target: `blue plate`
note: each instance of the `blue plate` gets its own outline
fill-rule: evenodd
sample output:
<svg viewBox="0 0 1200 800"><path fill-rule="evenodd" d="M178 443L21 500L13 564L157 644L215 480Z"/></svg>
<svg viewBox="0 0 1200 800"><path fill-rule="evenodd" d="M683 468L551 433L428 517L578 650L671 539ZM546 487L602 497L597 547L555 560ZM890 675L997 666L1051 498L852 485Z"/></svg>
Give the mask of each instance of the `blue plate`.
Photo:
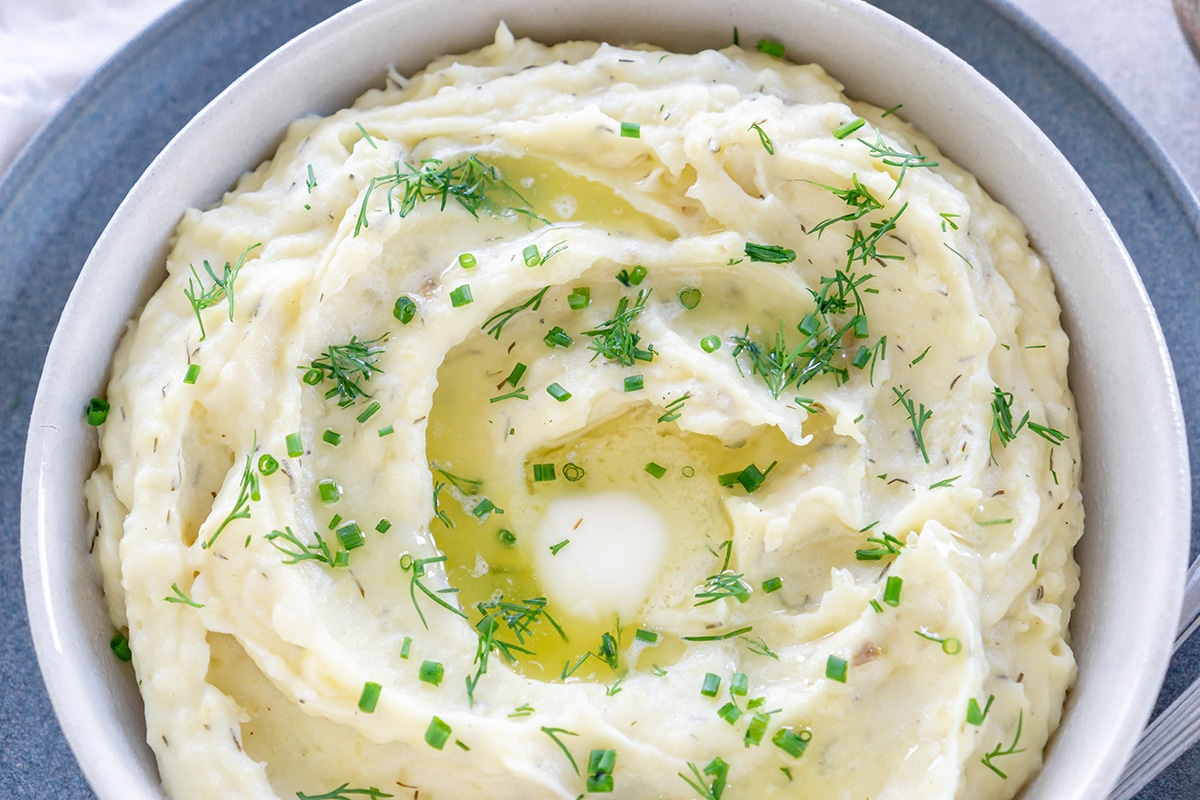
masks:
<svg viewBox="0 0 1200 800"><path fill-rule="evenodd" d="M123 197L154 156L191 117L246 69L293 37L351 3L347 0L188 0L132 42L87 83L34 139L0 185L0 368L8 397L0 396L0 518L0 631L0 795L16 798L82 798L93 797L61 733L39 675L26 617L19 563L19 505L22 453L32 402L48 344L70 290L90 250ZM1200 407L1200 212L1186 186L1151 139L1080 63L1026 18L998 0L873 0L874 4L930 35L975 67L1017 103L1062 150L1100 201L1125 243L1156 306L1173 359L1185 410ZM1139 796L1145 800L1195 796L1200 780L1200 748L1194 749ZM1176 696L1200 670L1200 640L1178 653L1159 699L1160 708ZM1187 429L1193 463L1200 463L1200 420L1192 418ZM1200 481L1193 475L1193 503L1200 506ZM1200 539L1193 529L1193 555Z"/></svg>

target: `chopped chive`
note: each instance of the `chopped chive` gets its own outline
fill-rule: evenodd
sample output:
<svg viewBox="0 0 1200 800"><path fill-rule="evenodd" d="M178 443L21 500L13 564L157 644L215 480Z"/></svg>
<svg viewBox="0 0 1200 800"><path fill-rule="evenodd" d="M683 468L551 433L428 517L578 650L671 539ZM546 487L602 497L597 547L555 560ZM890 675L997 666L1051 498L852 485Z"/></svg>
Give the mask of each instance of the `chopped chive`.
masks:
<svg viewBox="0 0 1200 800"><path fill-rule="evenodd" d="M926 356L931 349L932 345L925 348L919 355L910 362L910 367L914 366L922 361Z"/></svg>
<svg viewBox="0 0 1200 800"><path fill-rule="evenodd" d="M904 106L902 102L893 106L884 111L881 117L886 117L894 113Z"/></svg>
<svg viewBox="0 0 1200 800"><path fill-rule="evenodd" d="M782 580L779 576L768 579L762 583L762 588L765 594L773 593L782 587Z"/></svg>
<svg viewBox="0 0 1200 800"><path fill-rule="evenodd" d="M617 280L627 287L637 286L641 284L648 274L648 270L643 265L637 265L631 270L622 269L616 276Z"/></svg>
<svg viewBox="0 0 1200 800"><path fill-rule="evenodd" d="M720 677L712 673L706 673L700 692L703 695L709 697L716 697L719 691L720 683Z"/></svg>
<svg viewBox="0 0 1200 800"><path fill-rule="evenodd" d="M654 462L648 462L645 467L645 471L657 479L661 479L666 473L666 468Z"/></svg>
<svg viewBox="0 0 1200 800"><path fill-rule="evenodd" d="M527 267L533 267L542 263L542 258L536 244L530 244L523 249L522 254L523 260Z"/></svg>
<svg viewBox="0 0 1200 800"><path fill-rule="evenodd" d="M500 514L505 513L498 507L489 498L485 497L472 509L472 513L477 519L482 520L490 513L494 511L495 513Z"/></svg>
<svg viewBox="0 0 1200 800"><path fill-rule="evenodd" d="M385 534L392 527L392 523L386 517L381 517L374 528L379 534Z"/></svg>
<svg viewBox="0 0 1200 800"><path fill-rule="evenodd" d="M876 614L882 614L884 610L881 605L877 600L873 599L868 602Z"/></svg>
<svg viewBox="0 0 1200 800"><path fill-rule="evenodd" d="M700 344L702 350L707 353L711 353L714 352L720 348L722 343L721 339L716 335L708 335L701 339Z"/></svg>
<svg viewBox="0 0 1200 800"><path fill-rule="evenodd" d="M966 721L973 726L981 726L985 720L995 698L993 694L989 696L982 710L974 698L969 698Z"/></svg>
<svg viewBox="0 0 1200 800"><path fill-rule="evenodd" d="M119 660L126 662L130 662L132 656L130 647L127 639L123 633L118 632L110 639L110 649Z"/></svg>
<svg viewBox="0 0 1200 800"><path fill-rule="evenodd" d="M466 252L468 253L463 253L458 256L458 261L461 267L465 269L469 269L474 268L477 264L476 258L472 253Z"/></svg>
<svg viewBox="0 0 1200 800"><path fill-rule="evenodd" d="M307 165L307 173L306 184L308 193L311 194L313 189L318 185L313 168L311 163Z"/></svg>
<svg viewBox="0 0 1200 800"><path fill-rule="evenodd" d="M335 530L341 523L343 519L340 514L335 514L331 519L327 527L331 530Z"/></svg>
<svg viewBox="0 0 1200 800"><path fill-rule="evenodd" d="M552 555L557 555L560 550L561 550L571 542L568 538L550 546L549 549Z"/></svg>
<svg viewBox="0 0 1200 800"><path fill-rule="evenodd" d="M590 287L575 287L567 297L569 307L574 310L581 310L590 306Z"/></svg>
<svg viewBox="0 0 1200 800"><path fill-rule="evenodd" d="M505 380L510 386L516 387L527 370L527 366L523 363L517 362Z"/></svg>
<svg viewBox="0 0 1200 800"><path fill-rule="evenodd" d="M567 334L561 326L555 326L543 337L543 341L547 346L552 348L557 347L567 348L573 343L573 339Z"/></svg>
<svg viewBox="0 0 1200 800"><path fill-rule="evenodd" d="M411 636L405 636L401 646L400 655L401 659L408 659L411 651L411 646L413 641Z"/></svg>
<svg viewBox="0 0 1200 800"><path fill-rule="evenodd" d="M758 51L775 58L783 58L786 52L783 44L765 38L758 41L757 48Z"/></svg>
<svg viewBox="0 0 1200 800"><path fill-rule="evenodd" d="M321 500L324 505L331 505L337 503L340 498L340 487L331 479L322 479L318 484L319 493Z"/></svg>
<svg viewBox="0 0 1200 800"><path fill-rule="evenodd" d="M679 291L678 296L681 304L685 309L692 310L696 308L700 303L703 296L700 289L692 287L685 287Z"/></svg>
<svg viewBox="0 0 1200 800"><path fill-rule="evenodd" d="M900 603L900 599L903 583L903 579L897 576L888 576L886 583L883 598L883 602L893 607L897 607Z"/></svg>
<svg viewBox="0 0 1200 800"><path fill-rule="evenodd" d="M756 746L760 746L770 720L770 715L764 712L757 712L753 716L744 736L744 743L747 747L752 745Z"/></svg>
<svg viewBox="0 0 1200 800"><path fill-rule="evenodd" d="M356 418L359 423L364 423L380 409L380 404L376 401L372 400L368 405Z"/></svg>
<svg viewBox="0 0 1200 800"><path fill-rule="evenodd" d="M335 555L333 562L333 567L344 567L348 566L349 558L349 553L345 550L339 550Z"/></svg>
<svg viewBox="0 0 1200 800"><path fill-rule="evenodd" d="M844 659L835 655L830 655L827 660L826 671L826 677L835 681L846 683L848 671L848 662Z"/></svg>
<svg viewBox="0 0 1200 800"><path fill-rule="evenodd" d="M541 463L533 465L533 478L534 482L544 482L556 480L556 472L554 463Z"/></svg>
<svg viewBox="0 0 1200 800"><path fill-rule="evenodd" d="M731 695L745 696L748 692L749 679L747 673L741 672L735 672L731 677L729 690Z"/></svg>
<svg viewBox="0 0 1200 800"><path fill-rule="evenodd" d="M942 480L930 485L929 489L944 488L952 486L953 482L959 479L961 476L957 475L950 478Z"/></svg>
<svg viewBox="0 0 1200 800"><path fill-rule="evenodd" d="M456 308L464 306L473 302L473 297L469 284L464 284L457 287L450 292L450 298L452 306Z"/></svg>
<svg viewBox="0 0 1200 800"><path fill-rule="evenodd" d="M472 749L466 744L457 738L454 743L460 748L465 751L469 751Z"/></svg>
<svg viewBox="0 0 1200 800"><path fill-rule="evenodd" d="M744 247L745 256L753 262L776 263L790 263L796 260L796 251L780 246L747 242Z"/></svg>
<svg viewBox="0 0 1200 800"><path fill-rule="evenodd" d="M782 750L792 756L797 758L803 755L812 737L812 732L807 729L796 731L789 727L782 727L772 738L772 742Z"/></svg>
<svg viewBox="0 0 1200 800"><path fill-rule="evenodd" d="M444 668L441 663L428 660L422 662L419 671L419 680L435 686L439 686L444 676Z"/></svg>
<svg viewBox="0 0 1200 800"><path fill-rule="evenodd" d="M723 719L732 726L742 715L742 711L734 702L727 702L718 710L717 714Z"/></svg>
<svg viewBox="0 0 1200 800"><path fill-rule="evenodd" d="M547 388L547 392L555 399L560 402L565 402L571 398L571 393L556 382L551 384Z"/></svg>
<svg viewBox="0 0 1200 800"><path fill-rule="evenodd" d="M614 749L597 749L591 751L589 757L588 776L586 784L586 788L589 793L612 793L614 786L613 772L617 755Z"/></svg>
<svg viewBox="0 0 1200 800"><path fill-rule="evenodd" d="M106 400L99 398L93 398L89 401L86 412L87 423L92 426L98 426L104 423L110 409L110 405Z"/></svg>
<svg viewBox="0 0 1200 800"><path fill-rule="evenodd" d="M437 716L433 716L425 734L425 741L431 746L439 750L443 749L445 744L449 738L451 733L451 727Z"/></svg>
<svg viewBox="0 0 1200 800"><path fill-rule="evenodd" d="M562 469L563 476L570 482L577 482L583 478L585 474L585 470L572 462L567 462Z"/></svg>
<svg viewBox="0 0 1200 800"><path fill-rule="evenodd" d="M634 375L624 377L624 391L629 392L638 391L644 389L644 375Z"/></svg>
<svg viewBox="0 0 1200 800"><path fill-rule="evenodd" d="M681 473L685 478L689 478L694 477L695 473L695 468L690 465L686 465L681 468Z"/></svg>
<svg viewBox="0 0 1200 800"><path fill-rule="evenodd" d="M379 697L381 693L381 685L377 683L368 681L364 685L358 703L358 708L365 713L372 713L375 711Z"/></svg>
<svg viewBox="0 0 1200 800"><path fill-rule="evenodd" d="M264 476L268 476L277 471L279 467L279 463L274 457L269 454L263 454L258 461L258 471Z"/></svg>
<svg viewBox="0 0 1200 800"><path fill-rule="evenodd" d="M661 636L657 632L641 628L638 628L635 634L635 638L636 640L652 644L657 644Z"/></svg>
<svg viewBox="0 0 1200 800"><path fill-rule="evenodd" d="M509 547L516 547L517 539L514 533L507 529L501 529L497 535L501 543Z"/></svg>
<svg viewBox="0 0 1200 800"><path fill-rule="evenodd" d="M194 363L188 366L183 382L186 384L195 384L201 370L201 364Z"/></svg>
<svg viewBox="0 0 1200 800"><path fill-rule="evenodd" d="M356 523L352 521L338 528L336 533L345 550L349 551L365 545L365 538L360 528Z"/></svg>
<svg viewBox="0 0 1200 800"><path fill-rule="evenodd" d="M837 139L841 140L846 138L851 134L863 127L865 124L865 120L859 117L854 120L839 127L833 131L833 136Z"/></svg>
<svg viewBox="0 0 1200 800"><path fill-rule="evenodd" d="M414 319L417 309L415 301L405 295L401 295L395 302L393 309L393 316L403 324L407 325Z"/></svg>
<svg viewBox="0 0 1200 800"><path fill-rule="evenodd" d="M620 136L627 138L640 138L640 123L622 121L620 124Z"/></svg>
<svg viewBox="0 0 1200 800"><path fill-rule="evenodd" d="M1040 553L1035 553L1032 558L1032 566L1036 569L1038 568L1038 564Z"/></svg>
<svg viewBox="0 0 1200 800"><path fill-rule="evenodd" d="M722 641L731 639L741 635L749 633L753 630L753 626L746 626L725 633L719 634L692 636L680 636L681 640L691 642L699 642Z"/></svg>
<svg viewBox="0 0 1200 800"><path fill-rule="evenodd" d="M753 463L739 472L733 473L725 473L718 476L718 481L721 486L731 486L735 483L740 484L748 493L752 493L761 487L767 477L774 468L778 462L772 462L765 471L761 470Z"/></svg>
<svg viewBox="0 0 1200 800"><path fill-rule="evenodd" d="M377 433L380 438L388 436L394 434L394 426L389 425L387 427L379 429Z"/></svg>
<svg viewBox="0 0 1200 800"><path fill-rule="evenodd" d="M327 429L322 436L323 441L335 447L340 445L344 435L330 429Z"/></svg>

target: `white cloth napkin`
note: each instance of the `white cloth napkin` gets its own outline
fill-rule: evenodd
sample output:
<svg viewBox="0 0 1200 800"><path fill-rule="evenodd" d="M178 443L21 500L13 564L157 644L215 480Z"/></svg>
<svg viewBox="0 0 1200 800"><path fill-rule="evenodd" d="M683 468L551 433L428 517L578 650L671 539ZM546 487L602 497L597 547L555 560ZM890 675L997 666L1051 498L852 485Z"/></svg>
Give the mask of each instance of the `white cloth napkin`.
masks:
<svg viewBox="0 0 1200 800"><path fill-rule="evenodd" d="M84 80L125 43L180 0L0 0L0 174L4 173L23 146Z"/></svg>

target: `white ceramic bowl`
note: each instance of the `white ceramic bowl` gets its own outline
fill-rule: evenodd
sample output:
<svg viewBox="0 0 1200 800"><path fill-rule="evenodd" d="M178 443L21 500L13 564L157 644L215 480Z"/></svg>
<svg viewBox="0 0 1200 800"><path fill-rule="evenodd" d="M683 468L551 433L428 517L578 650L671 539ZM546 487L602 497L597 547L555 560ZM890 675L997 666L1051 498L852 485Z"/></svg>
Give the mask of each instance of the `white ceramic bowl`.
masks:
<svg viewBox="0 0 1200 800"><path fill-rule="evenodd" d="M103 799L162 797L132 673L109 653L110 628L86 545L90 531L80 487L96 461L95 437L79 413L89 397L103 393L108 362L125 325L162 281L168 242L185 208L211 205L243 173L270 156L288 122L309 112L330 113L380 81L389 63L410 74L438 55L486 45L503 18L517 34L551 42L580 37L621 42L644 40L685 52L728 43L733 26L786 43L791 59L822 63L854 97L886 107L903 98L905 114L1022 219L1054 272L1072 345L1070 374L1082 431L1086 533L1076 552L1083 574L1070 629L1081 671L1043 769L1022 795L1027 799L1092 800L1107 795L1149 713L1167 664L1179 609L1189 540L1189 474L1182 414L1167 350L1145 291L1115 233L1087 188L1046 137L1001 93L945 49L882 12L853 0L658 0L652 4L626 0L494 0L485 6L469 0L367 0L293 41L253 69L200 113L165 149L129 194L92 252L67 305L46 360L45 375L33 411L25 465L22 528L26 594L39 661L62 726L89 780ZM109 278L117 263L123 278Z"/></svg>

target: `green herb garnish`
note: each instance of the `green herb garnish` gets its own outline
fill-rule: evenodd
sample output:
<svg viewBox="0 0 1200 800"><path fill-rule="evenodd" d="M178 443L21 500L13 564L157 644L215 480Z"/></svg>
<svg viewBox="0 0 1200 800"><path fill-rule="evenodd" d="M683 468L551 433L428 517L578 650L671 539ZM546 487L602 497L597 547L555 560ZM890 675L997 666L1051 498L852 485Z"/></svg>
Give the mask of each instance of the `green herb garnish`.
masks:
<svg viewBox="0 0 1200 800"><path fill-rule="evenodd" d="M899 387L893 387L893 391L897 398L893 405L900 404L906 412L911 424L915 441L926 464L930 463L929 457L923 437L923 428L926 422L932 417L933 413L927 410L923 403L918 405L914 401L907 397L908 390L903 390Z"/></svg>
<svg viewBox="0 0 1200 800"><path fill-rule="evenodd" d="M646 302L652 290L640 290L632 308L627 297L621 297L612 317L593 330L585 331L583 335L593 337L589 349L595 351L596 357L602 355L606 358L628 366L633 366L635 360L651 361L654 355L653 344L647 350L638 346L641 340L640 334L632 330L631 326L637 317L644 311Z"/></svg>
<svg viewBox="0 0 1200 800"><path fill-rule="evenodd" d="M195 282L190 277L188 288L183 291L191 306L200 328L200 341L204 341L206 337L201 311L210 307L223 299L227 300L228 308L228 319L232 321L235 309L234 285L247 256L253 250L261 246L261 242L247 246L234 264L225 263L222 276L218 277L207 260L203 260L203 266L213 283L206 289L200 276L193 265L189 265Z"/></svg>
<svg viewBox="0 0 1200 800"><path fill-rule="evenodd" d="M380 344L389 334L385 333L372 340L360 340L354 335L346 345L330 345L322 355L311 362L304 375L304 382L314 386L325 380L331 380L335 383L324 395L325 399L338 398L338 406L343 408L354 404L358 399L372 397L361 386L361 381L369 381L374 373L382 372L375 364L385 348Z"/></svg>
<svg viewBox="0 0 1200 800"><path fill-rule="evenodd" d="M997 766L992 763L992 759L1003 756L1025 752L1024 748L1018 750L1016 748L1021 736L1023 724L1023 710L1019 714L1018 724L1013 741L1007 749L1002 749L1002 742L998 743L993 750L986 754L981 760L983 764L997 774L1001 778L1006 780L1008 776L1001 770Z"/></svg>
<svg viewBox="0 0 1200 800"><path fill-rule="evenodd" d="M205 608L205 604L197 602L182 592L176 582L171 585L174 596L168 596L163 598L166 602L178 604L184 604L197 609Z"/></svg>
<svg viewBox="0 0 1200 800"><path fill-rule="evenodd" d="M367 797L371 800L378 800L382 798L390 798L394 796L384 792L374 787L366 788L348 788L350 783L345 783L327 793L316 795L310 795L303 792L297 792L297 800L350 800L352 796Z"/></svg>

